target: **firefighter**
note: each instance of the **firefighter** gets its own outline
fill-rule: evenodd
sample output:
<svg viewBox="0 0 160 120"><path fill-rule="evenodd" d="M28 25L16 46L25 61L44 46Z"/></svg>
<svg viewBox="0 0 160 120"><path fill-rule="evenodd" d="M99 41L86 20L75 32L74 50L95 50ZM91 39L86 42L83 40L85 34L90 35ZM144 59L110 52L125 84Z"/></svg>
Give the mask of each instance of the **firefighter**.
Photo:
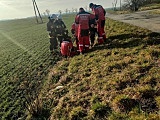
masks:
<svg viewBox="0 0 160 120"><path fill-rule="evenodd" d="M78 24L77 24L74 22L71 27L71 32L73 35L76 41L77 51L79 51L79 47L78 36Z"/></svg>
<svg viewBox="0 0 160 120"><path fill-rule="evenodd" d="M105 41L106 41L106 37L104 29L105 25L105 16L106 12L104 8L100 5L95 5L97 4L90 3L89 6L92 10L92 11L95 16L95 17L97 24L98 38L98 43L101 44Z"/></svg>
<svg viewBox="0 0 160 120"><path fill-rule="evenodd" d="M68 30L66 29L66 25L64 23L62 19L62 16L60 15L58 15L56 21L55 20L56 28L56 32L59 43L59 46L61 46L62 41L65 35L68 34Z"/></svg>
<svg viewBox="0 0 160 120"><path fill-rule="evenodd" d="M55 32L56 26L55 21L57 17L55 14L52 14L52 15L48 17L49 21L47 24L47 30L49 35L50 43L50 52L52 53L57 49L58 43L56 35L56 30Z"/></svg>
<svg viewBox="0 0 160 120"><path fill-rule="evenodd" d="M84 52L89 50L90 44L89 37L89 33L90 17L90 13L86 12L82 7L81 9L80 7L79 12L76 16L75 19L75 23L78 24L78 34L79 48L80 54L83 54Z"/></svg>

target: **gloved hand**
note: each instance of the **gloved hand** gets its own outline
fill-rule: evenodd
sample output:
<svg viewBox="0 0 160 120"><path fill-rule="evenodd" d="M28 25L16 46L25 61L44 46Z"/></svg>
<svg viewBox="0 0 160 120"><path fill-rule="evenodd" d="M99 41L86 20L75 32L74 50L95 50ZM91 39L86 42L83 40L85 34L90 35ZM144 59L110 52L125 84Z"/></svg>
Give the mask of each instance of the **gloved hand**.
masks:
<svg viewBox="0 0 160 120"><path fill-rule="evenodd" d="M91 24L91 28L94 28L94 24Z"/></svg>
<svg viewBox="0 0 160 120"><path fill-rule="evenodd" d="M71 31L72 34L75 34L75 30L73 28Z"/></svg>

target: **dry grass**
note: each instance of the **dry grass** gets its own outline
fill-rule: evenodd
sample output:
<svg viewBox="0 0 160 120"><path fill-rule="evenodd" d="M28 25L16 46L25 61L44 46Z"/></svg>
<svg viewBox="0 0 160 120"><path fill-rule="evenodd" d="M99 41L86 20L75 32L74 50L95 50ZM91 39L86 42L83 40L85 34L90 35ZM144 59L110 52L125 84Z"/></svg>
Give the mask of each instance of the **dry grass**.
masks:
<svg viewBox="0 0 160 120"><path fill-rule="evenodd" d="M107 43L103 45L97 45L93 48L87 53L83 55L74 56L68 60L62 60L51 70L49 79L47 80L48 84L44 87L48 89L43 96L47 98L47 103L52 101L52 104L50 104L51 112L52 113L50 119L82 119L86 120L91 119L108 119L112 120L119 119L119 120L124 119L128 120L129 119L133 120L144 119L157 119L159 116L158 112L159 108L159 90L160 74L159 62L160 56L160 35L141 28L118 22L108 19L106 24L106 28L108 39L109 44ZM57 90L57 86L64 86Z"/></svg>

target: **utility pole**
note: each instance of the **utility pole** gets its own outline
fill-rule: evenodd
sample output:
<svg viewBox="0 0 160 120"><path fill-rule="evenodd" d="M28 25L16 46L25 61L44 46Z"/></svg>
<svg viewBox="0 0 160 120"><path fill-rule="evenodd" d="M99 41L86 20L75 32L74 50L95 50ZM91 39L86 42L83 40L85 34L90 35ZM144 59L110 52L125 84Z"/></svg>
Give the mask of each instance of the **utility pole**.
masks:
<svg viewBox="0 0 160 120"><path fill-rule="evenodd" d="M120 10L122 10L122 7L121 0L120 1Z"/></svg>
<svg viewBox="0 0 160 120"><path fill-rule="evenodd" d="M37 5L35 0L32 0L34 9L36 19L37 23L39 23L37 13L37 11L41 20L41 23L43 23L43 21L40 13Z"/></svg>

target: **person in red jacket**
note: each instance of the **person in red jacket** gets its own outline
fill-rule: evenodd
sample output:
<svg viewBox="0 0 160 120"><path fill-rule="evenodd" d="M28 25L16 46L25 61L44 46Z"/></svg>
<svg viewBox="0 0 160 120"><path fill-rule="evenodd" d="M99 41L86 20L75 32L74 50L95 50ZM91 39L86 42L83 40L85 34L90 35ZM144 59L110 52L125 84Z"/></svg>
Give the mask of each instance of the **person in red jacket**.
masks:
<svg viewBox="0 0 160 120"><path fill-rule="evenodd" d="M95 19L95 15L93 14L91 14L90 26L89 30L90 34L90 39L91 47L93 47L94 46L95 36L97 33L98 35L97 30L97 25Z"/></svg>
<svg viewBox="0 0 160 120"><path fill-rule="evenodd" d="M92 10L92 11L95 16L96 22L97 20L97 24L98 38L98 43L101 44L105 41L106 41L106 37L104 29L105 25L105 16L106 12L104 8L100 5L95 5L97 4L90 3L89 6Z"/></svg>
<svg viewBox="0 0 160 120"><path fill-rule="evenodd" d="M72 49L73 51L73 44L71 40L71 36L70 38L67 34L63 40L62 39L61 46L61 51L60 49L62 56L66 57L65 58L73 56L72 52L73 54Z"/></svg>
<svg viewBox="0 0 160 120"><path fill-rule="evenodd" d="M78 24L78 34L79 48L80 54L83 54L84 52L89 50L90 44L89 37L89 33L90 17L90 13L86 12L82 7L81 9L80 7L79 12L76 16L75 19L75 23Z"/></svg>
<svg viewBox="0 0 160 120"><path fill-rule="evenodd" d="M79 49L78 36L78 24L77 24L74 22L71 27L71 32L74 36L76 41L77 49L78 51Z"/></svg>

